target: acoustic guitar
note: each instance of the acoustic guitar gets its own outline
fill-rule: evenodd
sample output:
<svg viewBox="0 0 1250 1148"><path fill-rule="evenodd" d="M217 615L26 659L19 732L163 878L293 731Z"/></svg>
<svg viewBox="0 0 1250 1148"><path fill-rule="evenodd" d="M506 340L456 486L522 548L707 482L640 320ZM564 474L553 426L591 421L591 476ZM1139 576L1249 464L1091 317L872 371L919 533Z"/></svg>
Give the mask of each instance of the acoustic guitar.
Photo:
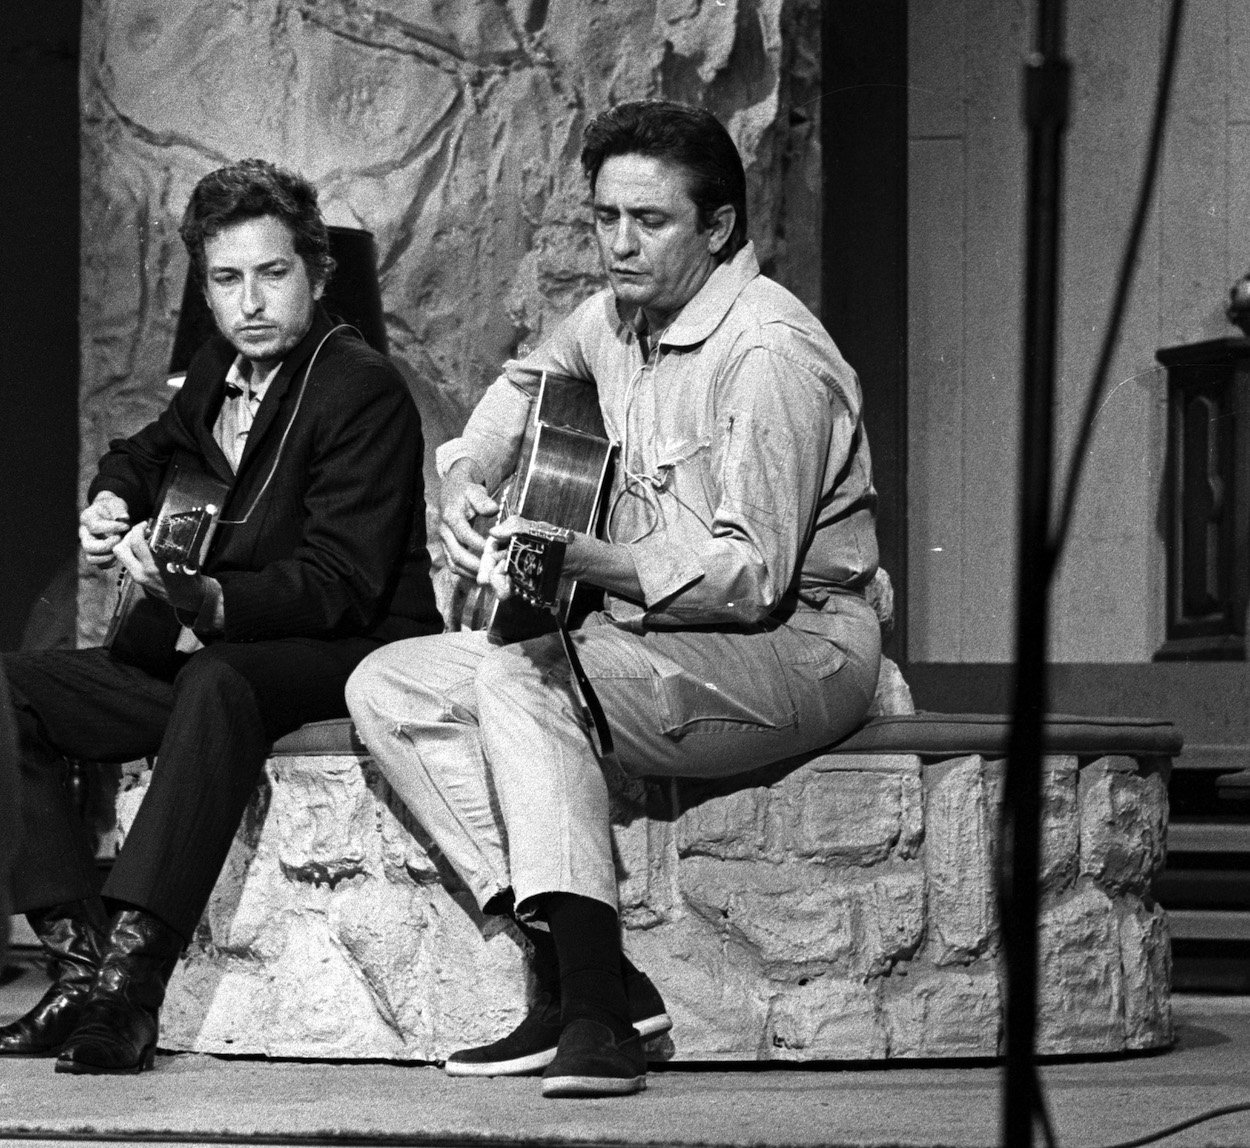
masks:
<svg viewBox="0 0 1250 1148"><path fill-rule="evenodd" d="M501 507L497 515L474 523L482 535L496 522L514 515L583 533L597 533L614 450L605 433L596 390L592 381L543 371L538 398L522 442L517 469L495 496ZM549 577L543 559L554 551L546 539L522 534L512 541L506 561L517 593L501 601L492 590L462 580L453 599L452 617L456 629L488 631L493 642L504 644L550 632L582 608L574 580Z"/></svg>
<svg viewBox="0 0 1250 1148"><path fill-rule="evenodd" d="M207 556L230 484L202 470L188 454L180 453L169 462L158 510L151 522L148 544L161 574L196 574ZM119 578L117 600L104 643L114 657L160 676L170 676L179 666L176 645L182 626L170 605L147 595L127 570Z"/></svg>

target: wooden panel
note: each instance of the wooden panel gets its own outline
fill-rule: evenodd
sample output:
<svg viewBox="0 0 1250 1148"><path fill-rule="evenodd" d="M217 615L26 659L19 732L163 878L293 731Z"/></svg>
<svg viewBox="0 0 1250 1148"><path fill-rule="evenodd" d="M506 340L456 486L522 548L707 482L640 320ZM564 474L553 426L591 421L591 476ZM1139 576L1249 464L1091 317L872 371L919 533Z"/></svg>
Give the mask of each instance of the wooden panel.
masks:
<svg viewBox="0 0 1250 1148"><path fill-rule="evenodd" d="M1171 935L1174 940L1250 940L1250 911L1190 910L1174 910L1167 913Z"/></svg>
<svg viewBox="0 0 1250 1148"><path fill-rule="evenodd" d="M1228 230L1228 259L1226 265L1226 279L1229 286L1250 270L1250 169L1250 122L1238 122L1230 125L1228 133L1229 159L1227 172L1229 209ZM1250 3L1244 7L1250 15ZM1242 84L1243 88L1250 89L1250 84ZM1233 333L1231 326L1224 333ZM1222 301L1227 304L1226 295Z"/></svg>
<svg viewBox="0 0 1250 1148"><path fill-rule="evenodd" d="M1157 330L1157 246L1154 229L1147 229L1128 307L1089 449L1070 539L1054 592L1052 655L1058 660L1141 661L1153 654L1162 598L1153 598L1149 564L1163 561L1156 520L1164 452L1162 408L1165 396L1164 377L1153 360ZM1056 437L1063 466L1055 475L1056 502L1105 334L1115 282L1137 194L1157 76L1161 29L1159 6L1082 4L1070 9L1067 38L1073 69L1073 110L1065 143L1064 218L1059 376L1057 382Z"/></svg>
<svg viewBox="0 0 1250 1148"><path fill-rule="evenodd" d="M1188 6L1161 175L1159 209L1161 239L1160 266L1161 299L1159 345L1173 345L1229 334L1223 311L1227 291L1228 151L1227 117L1229 80L1228 7L1226 0L1201 0ZM1244 86L1245 76L1238 76L1232 87Z"/></svg>
<svg viewBox="0 0 1250 1148"><path fill-rule="evenodd" d="M909 656L914 660L962 660L963 654L962 597L963 517L961 507L966 453L963 444L964 340L964 152L961 140L926 140L911 144L909 192L909 395L909 581L906 602L909 620Z"/></svg>
<svg viewBox="0 0 1250 1148"><path fill-rule="evenodd" d="M1226 77L1228 93L1228 114L1230 124L1250 124L1250 85L1246 82L1250 73L1250 5L1243 0L1222 0L1226 10L1229 45L1228 66ZM1232 171L1241 173L1238 178L1242 185L1246 184L1245 173L1247 169L1234 167Z"/></svg>
<svg viewBox="0 0 1250 1148"><path fill-rule="evenodd" d="M968 0L966 60L968 115L966 182L964 432L960 448L964 453L963 486L960 500L964 516L960 556L963 591L959 621L963 634L962 658L971 661L1009 661L1013 649L1019 444L1024 138L1020 120L1021 58L1028 45L1025 8L989 0Z"/></svg>
<svg viewBox="0 0 1250 1148"><path fill-rule="evenodd" d="M1218 822L1174 822L1169 824L1167 845L1169 853L1227 853L1250 854L1250 823Z"/></svg>
<svg viewBox="0 0 1250 1148"><path fill-rule="evenodd" d="M909 6L909 133L912 139L962 136L965 126L963 63L965 28L963 4L948 0L915 0Z"/></svg>

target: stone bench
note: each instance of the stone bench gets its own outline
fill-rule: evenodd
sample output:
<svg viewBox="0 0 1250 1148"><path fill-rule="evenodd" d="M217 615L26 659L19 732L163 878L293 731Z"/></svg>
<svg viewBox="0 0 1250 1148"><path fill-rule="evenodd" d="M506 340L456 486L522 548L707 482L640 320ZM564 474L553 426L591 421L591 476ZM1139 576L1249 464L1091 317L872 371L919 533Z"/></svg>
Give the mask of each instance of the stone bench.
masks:
<svg viewBox="0 0 1250 1148"><path fill-rule="evenodd" d="M676 1025L651 1055L689 1060L788 1060L995 1056L1002 1052L1005 988L994 882L1008 725L1000 716L920 715L876 718L852 737L820 754L716 783L614 779L614 824L626 949L660 986ZM162 1047L200 1052L435 1061L457 1047L494 1039L520 1018L528 991L520 942L510 928L483 918L342 721L308 726L278 743L195 938L172 981L163 1017ZM1181 740L1167 722L1055 717L1046 723L1038 1048L1045 1054L1103 1054L1164 1047L1171 1043L1168 927L1149 890L1165 854L1167 772ZM134 808L142 791L121 795Z"/></svg>

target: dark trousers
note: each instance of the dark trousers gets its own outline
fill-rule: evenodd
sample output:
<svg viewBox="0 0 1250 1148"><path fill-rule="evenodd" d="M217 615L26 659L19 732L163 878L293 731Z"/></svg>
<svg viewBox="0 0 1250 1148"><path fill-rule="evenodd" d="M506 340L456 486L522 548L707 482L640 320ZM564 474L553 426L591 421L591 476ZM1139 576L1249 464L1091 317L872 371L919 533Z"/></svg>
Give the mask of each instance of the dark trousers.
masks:
<svg viewBox="0 0 1250 1148"><path fill-rule="evenodd" d="M309 721L345 716L344 685L355 665L379 644L369 639L321 640L290 638L248 643L216 643L188 657L169 681L114 659L103 649L41 651L0 655L9 682L19 744L22 831L10 877L14 911L29 911L94 895L98 886L92 850L63 783L63 756L101 762L120 762L157 755L148 791L102 891L104 896L149 911L189 939L209 898L273 741Z"/></svg>

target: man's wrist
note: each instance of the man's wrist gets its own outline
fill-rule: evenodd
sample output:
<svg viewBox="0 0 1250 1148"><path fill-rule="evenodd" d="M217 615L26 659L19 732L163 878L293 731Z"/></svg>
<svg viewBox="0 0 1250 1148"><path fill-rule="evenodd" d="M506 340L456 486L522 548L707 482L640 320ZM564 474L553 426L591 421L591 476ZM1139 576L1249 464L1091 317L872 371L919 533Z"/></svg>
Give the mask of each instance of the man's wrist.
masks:
<svg viewBox="0 0 1250 1148"><path fill-rule="evenodd" d="M530 534L551 541L559 541L566 546L574 540L575 532L568 528L557 526L543 522L532 522L521 533Z"/></svg>
<svg viewBox="0 0 1250 1148"><path fill-rule="evenodd" d="M224 632L224 593L221 585L216 579L206 576L201 576L204 584L204 597L191 629L198 634L219 634Z"/></svg>

